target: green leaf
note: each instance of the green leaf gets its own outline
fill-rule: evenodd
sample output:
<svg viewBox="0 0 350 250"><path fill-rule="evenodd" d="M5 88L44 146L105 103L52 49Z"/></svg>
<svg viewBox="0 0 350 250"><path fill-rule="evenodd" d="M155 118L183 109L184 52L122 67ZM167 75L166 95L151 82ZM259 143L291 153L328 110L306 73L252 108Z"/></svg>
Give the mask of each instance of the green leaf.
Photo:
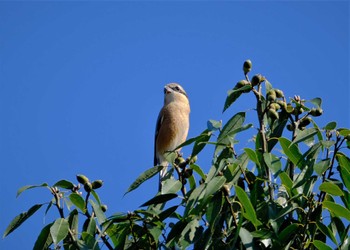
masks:
<svg viewBox="0 0 350 250"><path fill-rule="evenodd" d="M280 242L287 242L290 237L294 237L292 236L295 235L296 231L300 228L302 228L302 226L303 225L294 223L290 225L289 225L280 233L279 233L278 237Z"/></svg>
<svg viewBox="0 0 350 250"><path fill-rule="evenodd" d="M331 201L323 201L323 207L327 208L328 210L336 216L342 217L350 221L350 211L344 207Z"/></svg>
<svg viewBox="0 0 350 250"><path fill-rule="evenodd" d="M99 205L102 205L98 194L97 194L95 190L91 190L91 193Z"/></svg>
<svg viewBox="0 0 350 250"><path fill-rule="evenodd" d="M68 220L69 226L71 230L74 237L77 237L78 235L78 225L79 227L78 221L79 217L77 208L76 210L75 208L69 215Z"/></svg>
<svg viewBox="0 0 350 250"><path fill-rule="evenodd" d="M335 237L330 229L321 222L320 221L316 221L317 228L326 236L330 238L336 245L338 245Z"/></svg>
<svg viewBox="0 0 350 250"><path fill-rule="evenodd" d="M89 221L86 232L92 235L95 235L96 229L96 222L94 218L90 218Z"/></svg>
<svg viewBox="0 0 350 250"><path fill-rule="evenodd" d="M93 208L95 214L99 223L101 224L105 222L106 221L106 217L103 211L102 210L100 205L96 204L93 200L89 200L90 203Z"/></svg>
<svg viewBox="0 0 350 250"><path fill-rule="evenodd" d="M228 95L225 101L223 112L233 104L239 97L243 92L243 91L247 90L251 88L249 85L246 85L242 87L237 89L235 88L231 90L228 91Z"/></svg>
<svg viewBox="0 0 350 250"><path fill-rule="evenodd" d="M266 93L272 89L273 89L273 87L271 83L267 80L265 80L265 85Z"/></svg>
<svg viewBox="0 0 350 250"><path fill-rule="evenodd" d="M217 142L219 143L226 144L229 142L228 137L232 137L240 127L242 127L243 124L245 120L245 112L240 112L235 115L226 123L218 137Z"/></svg>
<svg viewBox="0 0 350 250"><path fill-rule="evenodd" d="M255 151L249 148L244 148L244 150L248 156L250 160L254 162L256 165L260 167L260 163L256 153Z"/></svg>
<svg viewBox="0 0 350 250"><path fill-rule="evenodd" d="M331 121L333 122L330 122L322 129L327 130L332 130L336 128L337 124L335 121Z"/></svg>
<svg viewBox="0 0 350 250"><path fill-rule="evenodd" d="M40 185L27 185L20 188L17 192L16 198L17 197L23 192L29 189L40 187L48 187L48 184L46 183L44 183Z"/></svg>
<svg viewBox="0 0 350 250"><path fill-rule="evenodd" d="M337 185L332 182L324 182L319 186L319 190L327 193L332 195L339 196L343 196L344 194L343 192Z"/></svg>
<svg viewBox="0 0 350 250"><path fill-rule="evenodd" d="M288 121L289 120L283 117L281 115L278 120L275 120L271 129L271 134L269 135L268 144L268 152L270 152L272 151L274 146L277 144L278 140L278 138L280 138L286 125Z"/></svg>
<svg viewBox="0 0 350 250"><path fill-rule="evenodd" d="M69 196L70 201L78 208L84 213L86 212L85 204L85 200L81 197L82 196L76 193L71 193Z"/></svg>
<svg viewBox="0 0 350 250"><path fill-rule="evenodd" d="M29 210L20 214L13 219L6 229L3 235L3 238L10 234L12 232L17 228L25 221L31 216L39 209L40 209L43 204L37 204L33 206L29 209Z"/></svg>
<svg viewBox="0 0 350 250"><path fill-rule="evenodd" d="M38 250L49 249L49 247L53 242L50 232L50 228L53 224L54 223L49 223L51 224L46 225L41 231L34 245L33 250Z"/></svg>
<svg viewBox="0 0 350 250"><path fill-rule="evenodd" d="M67 220L63 218L60 218L56 220L50 228L50 233L53 241L56 246L59 242L60 242L68 235L69 229L69 224Z"/></svg>
<svg viewBox="0 0 350 250"><path fill-rule="evenodd" d="M293 182L290 178L287 173L283 172L282 171L279 175L279 176L281 179L282 183L286 188L291 189L293 186Z"/></svg>
<svg viewBox="0 0 350 250"><path fill-rule="evenodd" d="M191 164L190 167L192 169L198 174L201 175L199 176L205 180L206 178L206 176L203 171L199 166L195 164Z"/></svg>
<svg viewBox="0 0 350 250"><path fill-rule="evenodd" d="M236 195L241 203L242 205L243 212L243 216L247 219L252 222L255 227L257 227L262 224L261 223L257 218L257 216L254 208L246 192L240 187L236 185L235 184Z"/></svg>
<svg viewBox="0 0 350 250"><path fill-rule="evenodd" d="M89 233L85 232L82 233L82 238L85 244L84 249L94 250L98 250L100 249L98 243L95 238L94 236Z"/></svg>
<svg viewBox="0 0 350 250"><path fill-rule="evenodd" d="M60 187L66 189L71 189L75 186L74 185L72 182L65 180L61 180L57 182L52 186L56 187Z"/></svg>
<svg viewBox="0 0 350 250"><path fill-rule="evenodd" d="M294 183L293 188L295 189L301 186L306 182L309 181L311 176L312 176L313 170L312 166L310 166L311 164L310 165L306 165L298 175L295 180Z"/></svg>
<svg viewBox="0 0 350 250"><path fill-rule="evenodd" d="M320 98L314 98L308 101L310 102L316 106L317 107L321 108L322 103L322 99Z"/></svg>
<svg viewBox="0 0 350 250"><path fill-rule="evenodd" d="M284 153L285 153L289 160L296 165L300 166L299 165L304 163L304 159L303 159L299 149L297 145L292 143L291 141L283 137L282 137L278 139L280 140L279 141Z"/></svg>
<svg viewBox="0 0 350 250"><path fill-rule="evenodd" d="M135 189L139 187L141 184L155 175L163 169L163 166L155 166L151 168L142 173L130 186L124 195L125 195Z"/></svg>
<svg viewBox="0 0 350 250"><path fill-rule="evenodd" d="M332 248L328 246L328 245L323 242L319 240L315 240L314 239L313 244L318 250L332 250Z"/></svg>
<svg viewBox="0 0 350 250"><path fill-rule="evenodd" d="M168 201L177 197L178 197L178 195L174 193L170 193L166 194L161 194L154 197L143 204L142 203L141 207L146 206L152 205L153 204L157 204L164 203Z"/></svg>
<svg viewBox="0 0 350 250"><path fill-rule="evenodd" d="M344 137L350 134L350 129L344 128L341 128L337 129L337 130L341 136L345 136Z"/></svg>
<svg viewBox="0 0 350 250"><path fill-rule="evenodd" d="M325 159L323 160L322 160L315 164L314 167L315 172L320 176L323 175L324 172L329 168L330 164L330 159Z"/></svg>
<svg viewBox="0 0 350 250"><path fill-rule="evenodd" d="M177 236L180 236L181 234L181 233L186 226L187 224L188 223L180 220L172 227L172 228L167 237L167 243L170 243L172 239L173 239ZM168 247L168 244L167 245Z"/></svg>
<svg viewBox="0 0 350 250"><path fill-rule="evenodd" d="M210 196L221 189L221 187L225 184L226 178L223 176L217 176L213 178L213 179L206 183L205 194L203 199L205 200Z"/></svg>
<svg viewBox="0 0 350 250"><path fill-rule="evenodd" d="M276 156L270 153L264 153L263 156L265 162L269 169L270 168L274 174L278 172L281 169L282 165L282 164L279 158Z"/></svg>
<svg viewBox="0 0 350 250"><path fill-rule="evenodd" d="M164 181L162 185L162 192L163 194L172 193L172 194L176 193L181 189L182 185L182 183L178 180L171 178L169 178Z"/></svg>
<svg viewBox="0 0 350 250"><path fill-rule="evenodd" d="M221 128L222 126L222 121L211 120L210 119L207 123L208 130L211 131L215 131Z"/></svg>
<svg viewBox="0 0 350 250"><path fill-rule="evenodd" d="M317 129L313 127L301 131L300 129L296 137L293 141L289 147L300 142L302 142L314 137L318 132L318 129Z"/></svg>
<svg viewBox="0 0 350 250"><path fill-rule="evenodd" d="M344 155L340 153L337 153L336 158L340 166L339 171L344 184L349 191L350 189L350 159Z"/></svg>
<svg viewBox="0 0 350 250"><path fill-rule="evenodd" d="M196 155L200 152L201 152L203 148L204 148L206 144L209 140L212 134L212 132L208 130L204 130L206 131L203 131L199 138L196 140L192 150L191 157L197 156Z"/></svg>
<svg viewBox="0 0 350 250"><path fill-rule="evenodd" d="M211 202L209 203L207 208L206 210L206 214L207 222L208 222L211 229L213 230L215 227L216 222L220 215L224 202L224 198L222 193L217 193L213 198Z"/></svg>

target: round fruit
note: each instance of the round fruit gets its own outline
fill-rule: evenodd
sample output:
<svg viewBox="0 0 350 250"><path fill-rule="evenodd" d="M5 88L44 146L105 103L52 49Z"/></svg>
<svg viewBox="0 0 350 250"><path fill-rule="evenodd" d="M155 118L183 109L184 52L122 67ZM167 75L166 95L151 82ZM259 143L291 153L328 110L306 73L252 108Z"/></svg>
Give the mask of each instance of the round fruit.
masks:
<svg viewBox="0 0 350 250"><path fill-rule="evenodd" d="M252 68L252 62L250 60L246 60L243 65L243 70L245 75L246 74L250 72Z"/></svg>
<svg viewBox="0 0 350 250"><path fill-rule="evenodd" d="M78 182L84 185L85 183L89 182L89 179L84 175L77 175L76 177Z"/></svg>

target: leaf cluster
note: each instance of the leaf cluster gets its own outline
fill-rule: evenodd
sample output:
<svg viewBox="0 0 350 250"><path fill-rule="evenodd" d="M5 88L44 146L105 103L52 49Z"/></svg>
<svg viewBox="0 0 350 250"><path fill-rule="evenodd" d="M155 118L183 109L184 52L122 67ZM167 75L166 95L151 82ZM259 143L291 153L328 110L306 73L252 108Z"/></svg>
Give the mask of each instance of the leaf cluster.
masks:
<svg viewBox="0 0 350 250"><path fill-rule="evenodd" d="M162 190L141 205L139 209L126 213L116 213L106 217L106 206L102 204L95 190L102 186L102 181L90 182L84 175L77 176L78 184L63 180L53 185L25 186L18 191L18 195L29 189L46 187L54 197L47 205L46 212L55 206L59 215L58 219L44 227L38 237L33 249L44 249L62 246L66 249L100 249L103 245L109 249L310 249L332 249L329 245L337 249L350 249L350 159L346 154L350 146L350 129L338 128L336 122L330 122L324 126L319 126L315 120L323 114L321 98L306 100L298 96L287 99L282 91L273 87L271 83L261 74L256 74L250 79L248 75L252 68L252 62L248 60L243 65L244 79L238 82L228 93L224 106L224 112L228 112L231 106L238 101L241 95L252 95L256 101L252 111L234 113L227 122L209 120L206 127L201 134L184 142L179 148L192 146L192 154L185 159L174 152L169 152L168 159L171 165L167 175L162 181ZM36 204L27 211L17 216L6 229L4 236L10 234L45 204ZM160 171L163 166L154 166L143 173L131 184L126 193L133 191ZM197 161L205 147L213 147L213 153L210 170L206 173ZM244 148L235 137L243 131L249 132L254 146ZM246 123L246 115L254 115L257 119L256 124ZM83 227L78 230L78 221L84 219ZM84 195L80 190L80 183L85 189Z"/></svg>

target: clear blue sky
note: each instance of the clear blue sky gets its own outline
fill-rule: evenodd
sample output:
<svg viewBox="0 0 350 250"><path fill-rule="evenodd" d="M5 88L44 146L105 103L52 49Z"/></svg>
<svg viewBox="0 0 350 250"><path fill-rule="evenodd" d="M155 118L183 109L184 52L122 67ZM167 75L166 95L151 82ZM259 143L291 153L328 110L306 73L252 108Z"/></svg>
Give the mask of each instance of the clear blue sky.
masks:
<svg viewBox="0 0 350 250"><path fill-rule="evenodd" d="M157 178L146 183L138 190L123 197L124 192L140 173L152 166L154 132L156 119L163 102L163 86L169 82L180 82L189 94L192 110L189 137L195 136L205 129L207 119L227 120L230 114L252 107L254 98L246 98L244 102L239 102L222 115L222 110L227 91L242 77L242 62L249 57L253 62L253 72L264 74L274 86L283 90L288 97L299 94L306 99L323 97L324 116L317 120L321 126L332 120L337 120L340 126L349 127L349 1L283 1L167 2L14 2L0 1L0 165L2 170L0 185L0 230L2 234L10 220L33 204L48 201L50 196L47 190L31 190L15 198L17 189L28 184L54 183L61 179L75 180L76 173L83 173L92 179L103 179L105 183L100 193L103 202L109 206L109 214L119 211L133 210L154 195L157 189ZM44 222L44 208L17 231L0 242L0 249L31 249L44 223L50 222L58 213L51 211ZM205 170L209 169L212 150L209 146L199 163ZM191 148L184 148L185 157Z"/></svg>

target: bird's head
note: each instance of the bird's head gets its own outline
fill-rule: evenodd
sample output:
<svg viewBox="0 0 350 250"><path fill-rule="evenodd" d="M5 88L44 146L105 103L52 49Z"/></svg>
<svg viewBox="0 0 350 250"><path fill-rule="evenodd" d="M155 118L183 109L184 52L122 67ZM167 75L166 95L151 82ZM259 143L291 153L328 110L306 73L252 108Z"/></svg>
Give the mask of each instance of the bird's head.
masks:
<svg viewBox="0 0 350 250"><path fill-rule="evenodd" d="M188 104L188 98L187 94L183 88L182 86L177 83L168 83L164 88L164 103L167 104L174 101L177 102L187 102Z"/></svg>

